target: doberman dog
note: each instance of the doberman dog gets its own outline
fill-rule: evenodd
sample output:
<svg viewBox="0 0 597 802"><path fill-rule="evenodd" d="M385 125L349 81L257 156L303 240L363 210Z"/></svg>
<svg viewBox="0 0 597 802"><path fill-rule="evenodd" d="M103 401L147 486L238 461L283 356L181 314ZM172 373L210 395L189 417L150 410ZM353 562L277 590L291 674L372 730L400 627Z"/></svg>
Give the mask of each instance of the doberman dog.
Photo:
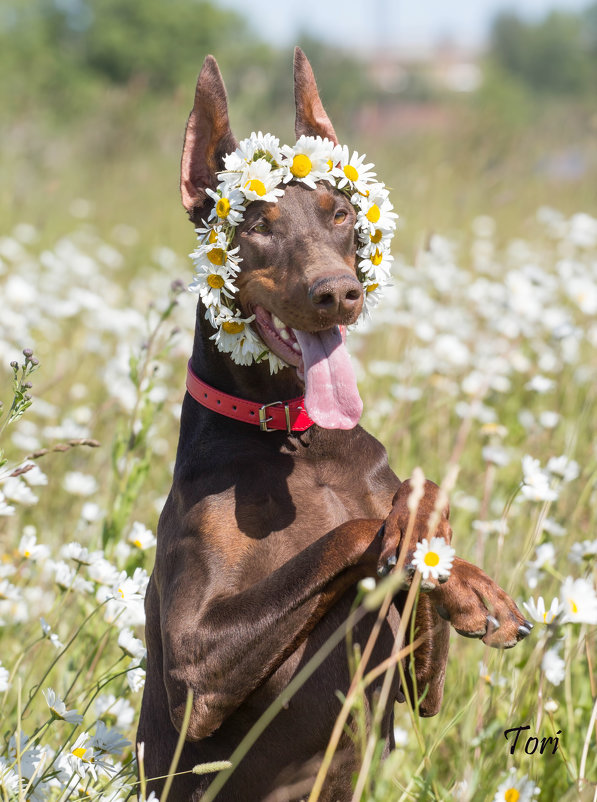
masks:
<svg viewBox="0 0 597 802"><path fill-rule="evenodd" d="M168 800L199 800L215 776L190 773L196 764L227 760L248 730L303 666L350 615L361 579L384 573L394 563L408 528L410 482L401 483L389 466L384 446L357 424L356 384L338 329L354 323L362 311L364 289L356 277L355 212L345 195L321 182L314 189L292 181L276 203L250 202L234 236L243 262L237 280L239 306L247 317L259 311L254 324L264 342L285 361L287 367L272 375L267 364L239 365L215 347L212 331L199 302L187 393L184 399L172 489L159 522L156 562L146 596L147 673L137 739L144 744L145 776L159 778L167 774L181 730L189 688L193 695L188 730ZM289 791L294 778L321 759L351 680L346 644L341 641L262 733L216 797L233 802L301 798ZM480 569L456 557L449 579L420 595L416 611L416 633L428 635L413 655L421 715L437 713L443 694L450 622L458 632L502 649L512 646L531 629L511 599ZM181 192L184 206L196 227L208 216L224 156L238 147L229 125L226 92L214 57L208 56L199 75L193 109L188 121L182 160ZM337 139L318 94L313 73L305 55L297 48L295 55L296 134ZM218 413L218 404L229 401L268 411L267 422L286 401L304 395L315 422L301 431L261 427ZM320 798L336 802L351 799L352 741L341 744L346 760L332 766ZM378 665L392 653L405 595L396 594L370 656L370 666ZM426 482L408 546L429 535L426 527L437 500L438 486ZM351 419L351 428L317 424L318 399ZM393 700L404 700L405 689L395 680L381 731L391 749ZM353 643L365 644L377 615L369 613L360 619L351 633ZM435 534L451 541L448 510L444 508ZM194 380L214 394L210 408L194 390ZM147 784L159 797L165 780L158 779ZM382 679L367 689L371 705ZM331 338L335 356L325 352Z"/></svg>

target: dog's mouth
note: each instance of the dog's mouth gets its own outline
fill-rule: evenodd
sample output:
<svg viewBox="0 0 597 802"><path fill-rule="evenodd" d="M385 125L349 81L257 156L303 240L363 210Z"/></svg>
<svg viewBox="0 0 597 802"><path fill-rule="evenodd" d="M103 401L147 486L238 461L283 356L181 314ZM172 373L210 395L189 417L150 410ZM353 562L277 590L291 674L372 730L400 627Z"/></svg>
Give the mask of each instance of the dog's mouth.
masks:
<svg viewBox="0 0 597 802"><path fill-rule="evenodd" d="M344 329L336 325L323 331L311 332L291 328L263 307L257 305L254 309L256 326L263 341L276 355L295 368L299 379L305 383L305 403L306 411L313 421L323 428L332 429L351 429L356 426L362 413L362 405L349 355L344 344Z"/></svg>

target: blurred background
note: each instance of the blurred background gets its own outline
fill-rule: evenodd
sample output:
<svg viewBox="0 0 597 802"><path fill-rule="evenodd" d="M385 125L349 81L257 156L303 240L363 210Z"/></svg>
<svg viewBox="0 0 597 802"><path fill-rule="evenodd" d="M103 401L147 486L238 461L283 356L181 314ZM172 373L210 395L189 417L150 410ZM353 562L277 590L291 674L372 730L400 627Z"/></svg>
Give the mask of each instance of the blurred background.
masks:
<svg viewBox="0 0 597 802"><path fill-rule="evenodd" d="M579 0L522 0L513 12L499 0L406 3L383 0L282 4L267 0L169 0L2 0L0 7L0 173L0 227L5 233L24 220L52 238L72 227L73 217L91 218L101 229L119 223L143 228L143 247L169 246L186 253L192 238L178 201L178 165L184 127L198 71L207 52L217 56L230 96L233 128L240 139L258 127L293 142L292 45L299 43L312 61L324 102L342 141L373 158L381 178L393 189L393 200L402 220L399 246L409 257L432 232L461 233L476 214L491 214L514 235L541 204L553 205L565 213L595 210L597 199L597 4Z"/></svg>

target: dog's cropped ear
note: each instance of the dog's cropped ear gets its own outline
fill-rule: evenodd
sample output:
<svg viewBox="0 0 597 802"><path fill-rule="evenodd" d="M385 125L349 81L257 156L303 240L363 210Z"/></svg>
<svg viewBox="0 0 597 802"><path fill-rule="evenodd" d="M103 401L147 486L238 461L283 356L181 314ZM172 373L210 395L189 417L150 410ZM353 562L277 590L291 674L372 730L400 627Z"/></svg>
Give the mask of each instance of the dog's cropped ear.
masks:
<svg viewBox="0 0 597 802"><path fill-rule="evenodd" d="M216 173L223 168L223 157L236 149L237 143L229 124L227 97L224 83L215 58L209 54L205 60L197 82L194 105L187 123L181 163L181 194L183 204L193 222L199 222L203 213L202 209L206 201L210 200L205 191L206 188L216 189L217 183Z"/></svg>
<svg viewBox="0 0 597 802"><path fill-rule="evenodd" d="M300 48L296 47L294 53L294 87L296 111L295 131L297 139L302 135L326 137L336 144L338 143L337 137L331 122L321 102L313 72L310 64L304 53Z"/></svg>

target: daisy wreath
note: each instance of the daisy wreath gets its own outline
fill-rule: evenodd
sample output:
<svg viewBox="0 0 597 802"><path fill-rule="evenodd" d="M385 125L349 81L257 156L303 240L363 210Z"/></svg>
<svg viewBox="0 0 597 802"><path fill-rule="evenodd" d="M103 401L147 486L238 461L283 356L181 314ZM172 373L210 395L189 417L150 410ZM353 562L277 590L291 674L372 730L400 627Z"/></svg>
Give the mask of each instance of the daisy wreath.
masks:
<svg viewBox="0 0 597 802"><path fill-rule="evenodd" d="M391 263L390 245L396 226L396 217L385 185L375 179L372 163L364 164L365 157L321 137L301 136L293 147L279 144L277 137L259 132L240 142L237 150L224 158L224 170L218 173L219 183L215 191L209 188L205 191L214 201L214 206L202 228L196 228L199 244L191 256L195 264L195 275L189 289L199 295L205 307L205 317L216 330L212 338L221 352L229 353L234 362L245 365L268 360L271 373L287 365L265 345L250 325L255 316L243 317L235 301L236 288L234 282L240 270L239 247L232 247L235 231L248 204L257 200L275 203L284 193L284 185L295 180L315 190L317 182L325 181L348 197L357 214L355 229L358 239L357 275L365 291L364 307L367 313L379 302L382 288L388 283Z"/></svg>

